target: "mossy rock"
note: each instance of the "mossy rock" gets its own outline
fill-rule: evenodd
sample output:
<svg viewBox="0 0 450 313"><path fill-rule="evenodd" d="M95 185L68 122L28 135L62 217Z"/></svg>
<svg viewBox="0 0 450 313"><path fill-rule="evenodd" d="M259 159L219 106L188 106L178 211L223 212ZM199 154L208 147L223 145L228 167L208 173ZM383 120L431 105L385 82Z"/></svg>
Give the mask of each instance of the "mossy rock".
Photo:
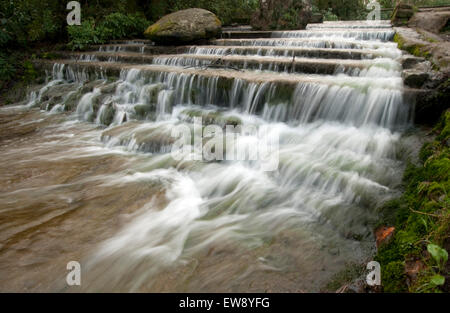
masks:
<svg viewBox="0 0 450 313"><path fill-rule="evenodd" d="M116 111L115 107L114 107L113 103L109 103L106 108L102 111L99 119L101 124L108 126L109 125L113 122Z"/></svg>
<svg viewBox="0 0 450 313"><path fill-rule="evenodd" d="M150 104L145 104L143 105L135 105L134 108L136 115L142 118L144 118L151 113L154 112L155 108L154 105Z"/></svg>
<svg viewBox="0 0 450 313"><path fill-rule="evenodd" d="M194 8L192 9L182 10L165 16L149 27L147 29L144 33L145 36L156 43L164 45L177 45L195 42L201 40L208 40L220 34L221 30L221 23L217 16L211 12L203 9Z"/></svg>

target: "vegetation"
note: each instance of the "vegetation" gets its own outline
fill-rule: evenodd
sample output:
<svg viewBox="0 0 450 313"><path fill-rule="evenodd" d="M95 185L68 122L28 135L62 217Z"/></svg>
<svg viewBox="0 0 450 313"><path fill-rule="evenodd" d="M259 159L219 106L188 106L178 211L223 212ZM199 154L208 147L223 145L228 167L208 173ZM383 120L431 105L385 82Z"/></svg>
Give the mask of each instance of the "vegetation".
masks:
<svg viewBox="0 0 450 313"><path fill-rule="evenodd" d="M387 245L381 248L375 259L380 262L382 269L382 281L385 292L435 292L448 291L448 282L450 278L447 265L448 255L445 249L450 249L450 200L449 196L450 186L450 111L446 111L438 124L433 130L436 135L435 140L424 145L420 152L420 164L409 164L404 175L406 190L401 198L391 201L382 208L386 224L395 226L396 232L393 240ZM415 264L420 270L415 280L407 276L405 269L406 264Z"/></svg>
<svg viewBox="0 0 450 313"><path fill-rule="evenodd" d="M314 0L313 5L323 14L325 20L335 20L335 16L340 20L351 20L366 19L368 12L366 5L364 0Z"/></svg>
<svg viewBox="0 0 450 313"><path fill-rule="evenodd" d="M82 50L90 45L103 43L110 40L118 39L133 38L141 36L150 23L143 15L137 14L131 14L113 13L108 15L96 25L95 20L92 18L85 19L80 26L68 26L67 29L70 42L68 44L69 48L73 50Z"/></svg>

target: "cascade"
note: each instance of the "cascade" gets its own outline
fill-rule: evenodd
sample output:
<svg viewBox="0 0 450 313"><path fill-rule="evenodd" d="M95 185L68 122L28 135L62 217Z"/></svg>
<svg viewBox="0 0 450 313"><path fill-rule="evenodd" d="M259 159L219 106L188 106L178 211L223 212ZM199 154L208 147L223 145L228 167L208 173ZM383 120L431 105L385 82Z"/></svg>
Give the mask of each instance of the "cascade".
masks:
<svg viewBox="0 0 450 313"><path fill-rule="evenodd" d="M310 25L303 31L273 32L271 38L241 39L217 39L209 45L179 47L174 54L157 54L157 48L145 41L120 42L101 46L82 53L65 53L66 59L42 62L48 69L46 85L30 95L27 108L39 107L53 118L64 113L67 118L60 130L62 134L70 131L62 142L68 145L78 125L95 125L82 136L86 141L67 151L92 164L92 173L81 180L88 185L94 184L104 196L91 209L98 214L114 204L114 193L122 194L127 203L115 202L134 208L121 227L95 243L95 249L84 255L88 277L82 286L88 290L160 291L166 281L168 291L246 291L255 280L255 290L261 290L263 284L288 286L293 280L299 289L318 291L328 279L348 263L364 260L373 247L372 227L377 218L376 207L397 194L404 168L405 146L403 134L412 124L413 107L407 100L401 76L400 52L392 39L395 32L387 21L376 25L359 22L330 22ZM258 132L235 138L225 138L227 151L239 145L251 149L261 144L270 146L276 138L278 166L275 171L262 171L260 161L232 160L209 162L188 159L175 161L170 155L175 139L170 134L175 127L182 125L192 129L195 117L202 117L204 124L256 126ZM106 173L95 173L97 159L112 155L128 166L109 169ZM67 189L41 186L63 197ZM176 273L176 283L168 273ZM152 190L142 195L139 190Z"/></svg>

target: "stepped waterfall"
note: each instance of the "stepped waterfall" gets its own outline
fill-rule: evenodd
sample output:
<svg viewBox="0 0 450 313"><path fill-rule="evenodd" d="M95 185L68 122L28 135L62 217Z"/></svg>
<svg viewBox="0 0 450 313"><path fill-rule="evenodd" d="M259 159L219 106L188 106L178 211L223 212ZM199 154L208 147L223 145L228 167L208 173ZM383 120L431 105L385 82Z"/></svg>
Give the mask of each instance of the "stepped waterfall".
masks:
<svg viewBox="0 0 450 313"><path fill-rule="evenodd" d="M2 178L12 186L0 195L0 205L12 218L0 231L5 241L0 274L7 282L3 288L26 288L26 280L39 280L44 291L65 291L65 263L77 259L82 265L82 291L266 292L320 291L333 276L350 264L369 261L375 248L373 233L381 204L398 195L407 158L410 153L408 129L412 127L414 109L402 80L401 52L393 41L394 32L388 20L375 23L355 21L312 24L302 31L273 32L270 38L236 38L227 33L207 46L184 46L164 51L145 40L111 43L83 52L64 52L64 58L41 61L48 74L45 84L34 90L25 103L1 108L0 116L19 116L2 127L5 134L19 131L32 134L21 142L5 141L9 151L1 153L1 166L16 174ZM200 117L205 125L253 126L259 131L234 138L225 138L225 150L232 150L238 145L250 150L261 144L278 144L270 150L279 163L274 171L263 171L259 160L232 160L208 161L189 158L173 159L171 152L176 140L172 135L173 129L181 125L194 131L194 122Z"/></svg>

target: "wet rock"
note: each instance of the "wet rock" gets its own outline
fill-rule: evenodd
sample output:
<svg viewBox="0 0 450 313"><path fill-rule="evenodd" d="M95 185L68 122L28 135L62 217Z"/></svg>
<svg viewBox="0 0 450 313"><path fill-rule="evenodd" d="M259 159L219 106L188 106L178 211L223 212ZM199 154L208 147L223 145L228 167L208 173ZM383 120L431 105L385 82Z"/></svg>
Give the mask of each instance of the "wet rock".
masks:
<svg viewBox="0 0 450 313"><path fill-rule="evenodd" d="M73 111L76 107L78 103L82 96L82 94L79 90L68 94L68 95L62 104L64 105L65 112L66 111Z"/></svg>
<svg viewBox="0 0 450 313"><path fill-rule="evenodd" d="M411 69L407 70L404 70L402 74L404 80L404 84L407 86L414 88L421 88L429 78L430 77L428 73L415 69Z"/></svg>
<svg viewBox="0 0 450 313"><path fill-rule="evenodd" d="M152 25L145 31L144 35L155 42L164 45L171 44L175 45L210 39L220 34L221 28L221 23L215 14L207 10L194 8L192 9L182 10L165 16Z"/></svg>
<svg viewBox="0 0 450 313"><path fill-rule="evenodd" d="M410 69L417 65L418 64L425 61L425 58L412 56L413 55L404 55L406 56L402 56L401 61L400 59L403 69Z"/></svg>
<svg viewBox="0 0 450 313"><path fill-rule="evenodd" d="M108 84L107 84L99 88L101 93L104 94L109 94L113 93L116 90L118 83L116 82Z"/></svg>
<svg viewBox="0 0 450 313"><path fill-rule="evenodd" d="M444 110L448 108L448 103L450 103L450 84L447 77L447 81L444 76L442 83L436 88L427 91L420 96L416 98L415 111L415 122L421 124L427 124L431 125L437 122L441 114Z"/></svg>
<svg viewBox="0 0 450 313"><path fill-rule="evenodd" d="M378 249L382 246L387 245L393 238L394 233L395 229L396 228L392 227L381 226L375 231L376 243L377 249Z"/></svg>
<svg viewBox="0 0 450 313"><path fill-rule="evenodd" d="M336 256L340 254L340 251L338 247L336 247L328 249L328 252L332 255Z"/></svg>
<svg viewBox="0 0 450 313"><path fill-rule="evenodd" d="M100 114L99 119L100 123L107 126L111 124L113 122L116 111L116 110L113 103L111 102L107 104L106 104L104 109L98 114Z"/></svg>
<svg viewBox="0 0 450 313"><path fill-rule="evenodd" d="M84 84L81 89L81 93L85 94L86 93L91 92L95 89L93 88L97 88L103 84L105 82L102 80L93 80L95 81L90 81Z"/></svg>
<svg viewBox="0 0 450 313"><path fill-rule="evenodd" d="M145 117L153 112L154 112L155 108L153 105L149 104L144 104L146 105L135 105L134 108L136 115L140 117L140 118L144 118Z"/></svg>

